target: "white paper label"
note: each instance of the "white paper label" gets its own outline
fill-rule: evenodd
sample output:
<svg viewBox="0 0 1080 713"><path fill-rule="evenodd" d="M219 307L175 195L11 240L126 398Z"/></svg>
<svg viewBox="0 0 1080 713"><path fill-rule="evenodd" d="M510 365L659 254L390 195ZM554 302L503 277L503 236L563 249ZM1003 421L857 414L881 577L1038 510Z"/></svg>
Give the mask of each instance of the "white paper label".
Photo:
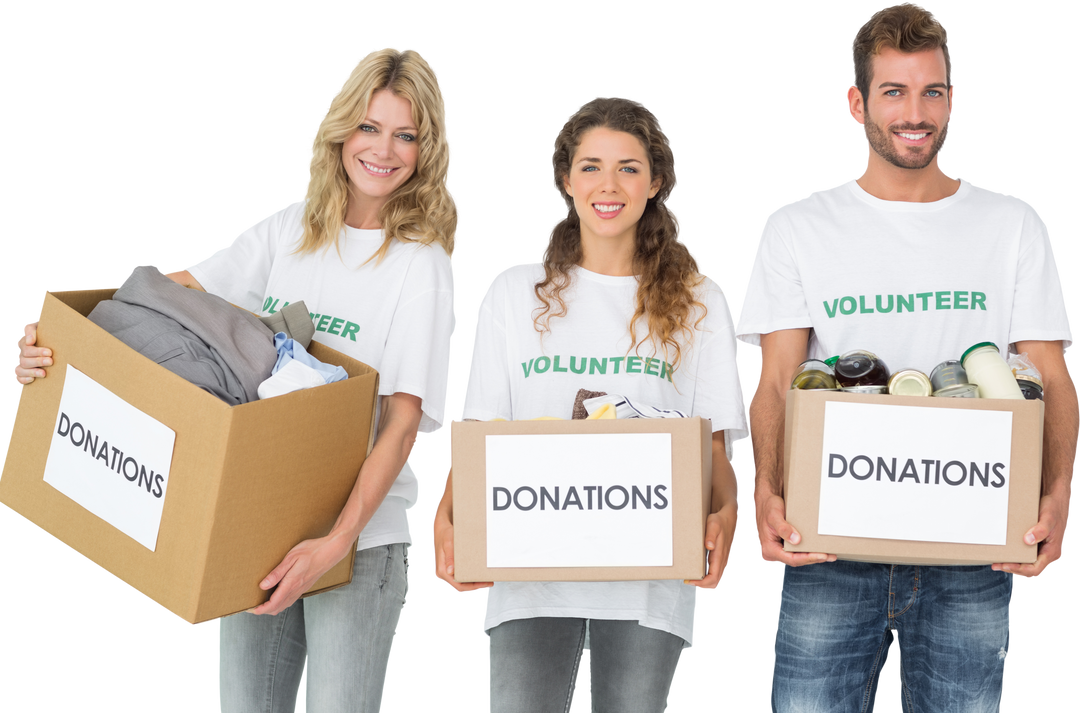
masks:
<svg viewBox="0 0 1080 713"><path fill-rule="evenodd" d="M673 562L671 484L671 434L545 434L541 435L490 435L486 437L487 567L552 567L671 566Z"/></svg>
<svg viewBox="0 0 1080 713"><path fill-rule="evenodd" d="M175 437L174 431L135 408L68 364L57 418L45 467L44 480L65 495L151 550L155 550L166 493Z"/></svg>
<svg viewBox="0 0 1080 713"><path fill-rule="evenodd" d="M841 402L826 402L825 414L818 533L828 535L994 545L1005 545L1007 528L1012 426L1012 413Z"/></svg>

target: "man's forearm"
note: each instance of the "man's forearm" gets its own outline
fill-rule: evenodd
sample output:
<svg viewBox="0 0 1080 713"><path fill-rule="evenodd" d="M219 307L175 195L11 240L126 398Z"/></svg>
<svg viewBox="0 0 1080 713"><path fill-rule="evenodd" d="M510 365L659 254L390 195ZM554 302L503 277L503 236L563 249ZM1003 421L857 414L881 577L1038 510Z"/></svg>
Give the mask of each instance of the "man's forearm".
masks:
<svg viewBox="0 0 1080 713"><path fill-rule="evenodd" d="M777 397L773 391L759 388L749 410L756 471L755 490L755 498L783 494L783 445L785 414L785 402Z"/></svg>
<svg viewBox="0 0 1080 713"><path fill-rule="evenodd" d="M1075 386L1067 373L1044 384L1044 399L1045 409L1043 447L1043 493L1056 495L1067 500L1071 490L1071 483L1080 421Z"/></svg>

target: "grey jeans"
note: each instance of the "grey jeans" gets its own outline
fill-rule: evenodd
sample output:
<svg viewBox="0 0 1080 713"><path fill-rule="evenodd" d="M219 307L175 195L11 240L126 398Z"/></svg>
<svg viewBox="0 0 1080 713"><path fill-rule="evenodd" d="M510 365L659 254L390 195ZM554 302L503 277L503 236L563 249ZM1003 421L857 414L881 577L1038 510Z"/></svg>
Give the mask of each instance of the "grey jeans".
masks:
<svg viewBox="0 0 1080 713"><path fill-rule="evenodd" d="M379 711L388 657L407 589L407 546L401 543L357 551L352 581L350 585L300 600L276 616L241 613L221 619L220 695L223 713L292 713L306 658L308 663L307 710L312 713L375 712Z"/></svg>
<svg viewBox="0 0 1080 713"><path fill-rule="evenodd" d="M490 630L491 680L491 713L564 713L569 710L579 663L584 645L587 623L589 628L592 689L592 709L594 713L655 713L666 709L668 693L684 643L683 639L670 633L641 626L635 621L564 618L532 618L505 622Z"/></svg>

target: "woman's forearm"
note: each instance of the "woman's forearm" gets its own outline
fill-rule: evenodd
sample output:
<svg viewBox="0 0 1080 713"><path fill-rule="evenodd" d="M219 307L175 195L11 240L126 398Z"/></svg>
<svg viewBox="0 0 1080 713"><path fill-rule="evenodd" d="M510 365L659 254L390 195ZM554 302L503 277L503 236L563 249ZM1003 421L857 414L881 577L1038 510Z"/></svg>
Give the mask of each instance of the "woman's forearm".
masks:
<svg viewBox="0 0 1080 713"><path fill-rule="evenodd" d="M421 416L421 399L410 394L396 393L384 398L379 431L371 452L363 464L353 489L329 536L350 544L357 538L385 498L407 460L415 440Z"/></svg>

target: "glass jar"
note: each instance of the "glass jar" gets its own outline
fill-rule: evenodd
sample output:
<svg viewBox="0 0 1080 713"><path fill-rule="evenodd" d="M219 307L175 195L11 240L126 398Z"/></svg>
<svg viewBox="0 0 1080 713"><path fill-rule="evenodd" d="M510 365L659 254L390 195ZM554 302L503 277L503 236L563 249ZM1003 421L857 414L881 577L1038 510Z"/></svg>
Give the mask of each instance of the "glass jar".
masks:
<svg viewBox="0 0 1080 713"><path fill-rule="evenodd" d="M833 368L824 362L816 359L810 359L799 365L791 384L791 389L810 390L836 390L837 386Z"/></svg>
<svg viewBox="0 0 1080 713"><path fill-rule="evenodd" d="M882 393L887 389L888 381L890 375L887 365L874 354L864 350L853 350L841 355L835 364L834 371L838 386L843 390L850 390L867 391L869 387L880 388Z"/></svg>
<svg viewBox="0 0 1080 713"><path fill-rule="evenodd" d="M980 398L990 398L1024 400L1023 395L1010 368L1000 354L995 344L988 342L975 344L965 352L960 361L966 372L970 382L977 385Z"/></svg>

